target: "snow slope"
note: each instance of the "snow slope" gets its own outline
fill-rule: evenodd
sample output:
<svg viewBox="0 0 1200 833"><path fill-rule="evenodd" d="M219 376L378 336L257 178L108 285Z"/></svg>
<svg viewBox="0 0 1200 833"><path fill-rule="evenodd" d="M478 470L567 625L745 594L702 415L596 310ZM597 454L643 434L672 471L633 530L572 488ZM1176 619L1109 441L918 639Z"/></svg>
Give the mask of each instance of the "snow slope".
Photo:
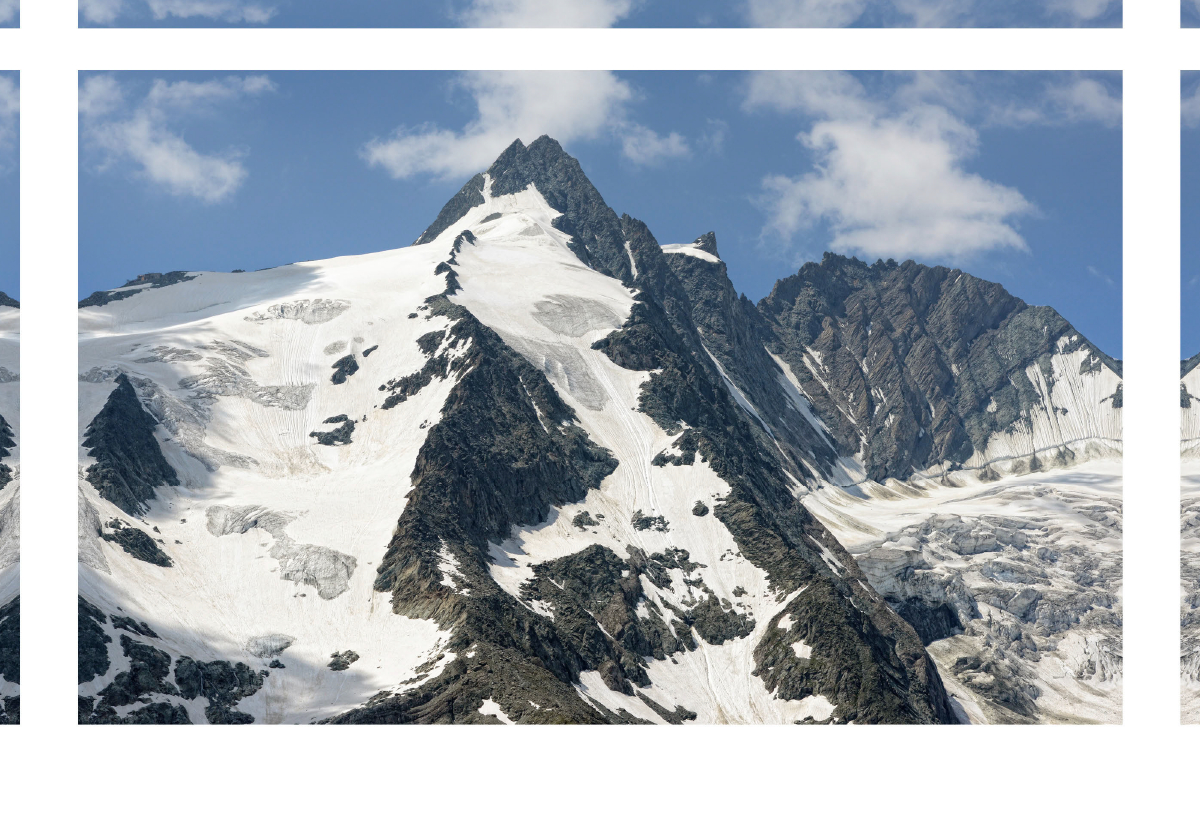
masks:
<svg viewBox="0 0 1200 833"><path fill-rule="evenodd" d="M254 651L254 640L277 633L293 640L280 657L287 669L273 669L260 693L241 702L240 709L266 722L302 722L323 718L414 676L412 669L438 656L443 635L434 624L393 615L387 597L371 590L377 564L404 504L414 460L430 423L435 421L450 384L437 381L395 409L379 410L378 386L424 362L415 339L436 326L417 313L425 298L442 288L433 274L434 249L418 248L240 274L202 273L195 279L80 312L80 431L88 425L111 393L117 373L126 373L161 424L158 432L165 455L180 476L181 487L162 489L143 522L176 564L167 570L134 559L109 542L96 539L93 524L81 528L80 592L107 612L119 608L160 634L159 647L200 660L222 659L266 667ZM327 548L353 563L348 576L318 576L316 585L283 579L276 548L283 536L292 548ZM329 417L343 414L357 421L350 446L323 446L308 436ZM123 514L81 479L82 508L92 507L101 523ZM259 507L276 521L251 523L244 533L222 518L241 507ZM362 368L340 385L330 384L332 362L353 354ZM362 657L343 672L328 669L329 654L351 647ZM118 651L108 674L80 687L84 695L98 693L122 668ZM80 446L80 474L94 462ZM196 701L184 701L199 721Z"/></svg>
<svg viewBox="0 0 1200 833"><path fill-rule="evenodd" d="M1040 403L1022 413L1019 420L1003 431L993 434L982 451L977 450L963 467L970 469L989 466L998 473L1021 473L1037 466L1071 465L1089 460L1120 459L1122 444L1122 410L1112 406L1113 397L1120 394L1121 378L1097 358L1077 336L1063 336L1056 345L1056 352L1050 357L1051 373L1047 375L1037 363L1029 364L1023 372L1040 394Z"/></svg>

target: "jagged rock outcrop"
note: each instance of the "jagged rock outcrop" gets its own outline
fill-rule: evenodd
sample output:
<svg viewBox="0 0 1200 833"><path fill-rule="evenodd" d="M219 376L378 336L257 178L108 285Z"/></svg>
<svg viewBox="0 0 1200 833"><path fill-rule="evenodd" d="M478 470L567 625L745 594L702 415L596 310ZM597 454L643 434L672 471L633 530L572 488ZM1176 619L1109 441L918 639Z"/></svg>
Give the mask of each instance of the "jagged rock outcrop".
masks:
<svg viewBox="0 0 1200 833"><path fill-rule="evenodd" d="M757 306L774 333L777 352L785 360L843 456L860 455L865 476L874 480L903 479L936 467L983 466L994 456L1017 454L1069 455L1071 442L1094 440L1120 444L1119 414L1109 413L1073 390L1080 378L1110 373L1116 388L1108 395L1108 412L1120 409L1120 364L1091 344L1052 308L1029 306L997 285L957 270L889 260L872 264L827 253L821 264L809 263L780 283ZM1031 436L1029 440L989 454L992 439L1013 433L1019 425ZM1073 389L1055 394L1059 382Z"/></svg>
<svg viewBox="0 0 1200 833"><path fill-rule="evenodd" d="M180 485L177 474L164 457L154 433L157 422L143 407L127 376L121 373L116 379L116 386L104 406L85 431L83 445L97 461L86 470L87 481L104 497L130 515L141 516L154 496L155 487Z"/></svg>

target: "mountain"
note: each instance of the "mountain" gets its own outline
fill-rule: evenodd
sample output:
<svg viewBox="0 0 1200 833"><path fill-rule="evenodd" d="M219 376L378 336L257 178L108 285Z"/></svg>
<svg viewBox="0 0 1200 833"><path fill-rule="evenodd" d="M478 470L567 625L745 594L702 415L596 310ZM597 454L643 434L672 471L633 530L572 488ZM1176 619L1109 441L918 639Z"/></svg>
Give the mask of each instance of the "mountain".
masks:
<svg viewBox="0 0 1200 833"><path fill-rule="evenodd" d="M872 488L915 496L1005 488L1006 479L1120 456L1120 368L1057 317L958 271L829 257L781 283L757 306L735 292L711 232L688 244L660 246L644 223L613 211L559 143L544 137L527 146L518 141L456 194L412 247L247 273L159 272L84 300L80 313L80 719L84 722L591 723L773 722L952 723L967 719L1048 718L1031 701L1026 665L974 650L951 697L925 644L959 635L993 646L993 630L1031 656L1058 643L1035 613L1060 609L1066 586L1055 574L1035 599L1027 576L993 571L988 598L976 603L962 576L912 560L895 572L879 558L856 559L841 542L832 501L876 503ZM1007 533L1006 551L979 549L1001 559L1030 545ZM1055 633L1074 628L1099 599L1091 597ZM971 603L926 598L949 587Z"/></svg>
<svg viewBox="0 0 1200 833"><path fill-rule="evenodd" d="M0 291L0 724L20 723L20 518L19 505L20 471L19 429L20 423L19 398L19 303Z"/></svg>

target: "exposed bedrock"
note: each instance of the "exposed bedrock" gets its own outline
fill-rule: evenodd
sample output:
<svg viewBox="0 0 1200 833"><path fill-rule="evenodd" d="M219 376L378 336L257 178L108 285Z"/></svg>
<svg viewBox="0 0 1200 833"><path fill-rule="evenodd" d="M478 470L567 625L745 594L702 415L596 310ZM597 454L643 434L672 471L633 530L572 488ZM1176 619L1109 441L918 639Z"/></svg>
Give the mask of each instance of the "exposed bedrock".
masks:
<svg viewBox="0 0 1200 833"><path fill-rule="evenodd" d="M130 515L140 516L147 510L158 486L180 484L176 472L166 461L154 433L157 422L142 406L127 376L121 374L116 379L116 386L103 407L85 430L83 445L97 461L87 469L86 478L102 496Z"/></svg>

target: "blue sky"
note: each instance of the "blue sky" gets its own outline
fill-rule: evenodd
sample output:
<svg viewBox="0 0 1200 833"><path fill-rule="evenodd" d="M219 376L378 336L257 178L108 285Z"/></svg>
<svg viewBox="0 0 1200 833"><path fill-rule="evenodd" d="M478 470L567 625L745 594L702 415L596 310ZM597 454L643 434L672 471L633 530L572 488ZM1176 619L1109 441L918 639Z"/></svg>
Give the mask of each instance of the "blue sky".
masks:
<svg viewBox="0 0 1200 833"><path fill-rule="evenodd" d="M19 75L14 72L0 72L0 289L15 298L19 296L19 153L18 138L19 116Z"/></svg>
<svg viewBox="0 0 1200 833"><path fill-rule="evenodd" d="M83 25L157 26L401 27L488 26L622 26L645 27L738 26L923 26L927 27L974 26L1041 27L1052 26L1120 26L1122 0L855 0L436 0L420 2L413 0L159 0L80 0L80 20Z"/></svg>
<svg viewBox="0 0 1200 833"><path fill-rule="evenodd" d="M388 249L410 244L471 175L486 168L511 140L549 133L574 154L611 207L645 221L661 243L687 242L712 229L736 287L756 301L804 262L830 250L871 259L892 257L955 266L1002 284L1031 303L1053 305L1103 349L1121 355L1121 193L1120 76L1113 74L1037 73L417 73L284 72L264 74L132 73L83 75L81 91L80 294L117 286L140 273L181 269L253 270L282 263Z"/></svg>
<svg viewBox="0 0 1200 833"><path fill-rule="evenodd" d="M1181 18L1183 27L1193 27L1200 26L1200 0L1182 0L1181 5Z"/></svg>
<svg viewBox="0 0 1200 833"><path fill-rule="evenodd" d="M1200 225L1200 72L1183 72L1182 77L1181 191L1182 244L1181 249L1181 354L1185 359L1200 352L1200 236L1193 231Z"/></svg>

